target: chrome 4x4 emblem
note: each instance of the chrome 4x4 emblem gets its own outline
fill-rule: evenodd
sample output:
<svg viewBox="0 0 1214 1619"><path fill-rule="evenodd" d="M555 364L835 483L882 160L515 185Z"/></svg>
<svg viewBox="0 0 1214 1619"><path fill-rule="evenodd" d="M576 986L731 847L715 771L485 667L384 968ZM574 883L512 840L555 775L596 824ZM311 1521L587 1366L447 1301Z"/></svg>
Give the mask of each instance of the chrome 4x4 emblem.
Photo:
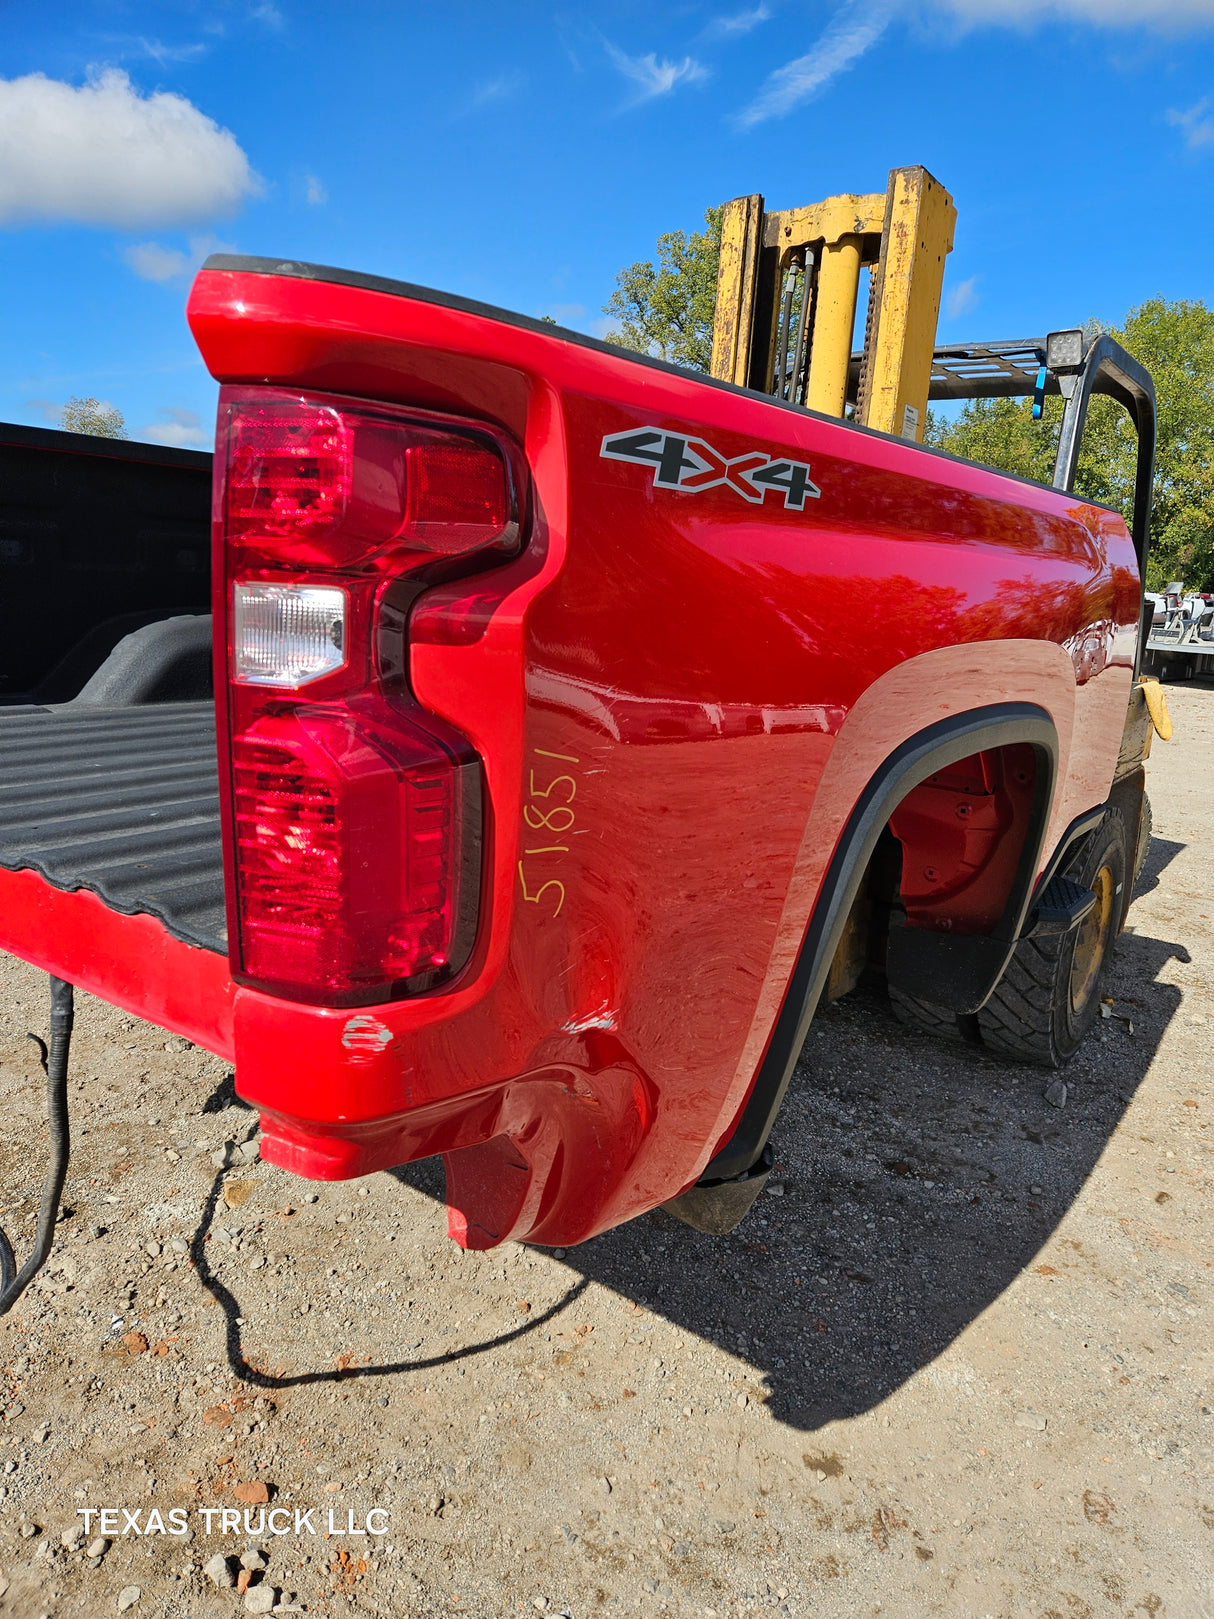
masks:
<svg viewBox="0 0 1214 1619"><path fill-rule="evenodd" d="M750 503L761 504L770 489L782 491L785 509L803 510L806 499L820 497L820 489L809 479L810 465L781 458L774 458L761 451L750 451L733 458L726 458L705 441L651 427L605 436L599 453L605 458L653 467L653 486L695 493L727 485Z"/></svg>

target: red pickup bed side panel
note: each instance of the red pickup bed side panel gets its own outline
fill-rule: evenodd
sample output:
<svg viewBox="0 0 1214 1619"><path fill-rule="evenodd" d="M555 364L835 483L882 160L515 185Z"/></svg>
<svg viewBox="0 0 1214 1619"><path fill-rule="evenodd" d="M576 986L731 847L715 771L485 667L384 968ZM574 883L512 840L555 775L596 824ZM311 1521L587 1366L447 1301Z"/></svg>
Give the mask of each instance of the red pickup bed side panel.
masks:
<svg viewBox="0 0 1214 1619"><path fill-rule="evenodd" d="M531 467L535 524L524 559L422 600L411 627L412 682L420 701L464 731L483 758L491 812L478 948L450 991L355 1012L314 1009L237 988L231 1020L239 1091L262 1110L266 1156L311 1176L352 1176L438 1151L447 1152L452 1235L474 1247L512 1237L575 1242L673 1196L696 1177L744 1103L838 834L870 774L905 738L945 715L1000 701L1035 701L1059 729L1060 777L1048 839L1109 791L1132 669L1138 593L1132 548L1120 519L1070 498L480 310L306 276L223 269L204 270L191 296L190 323L216 377L376 398L488 419L515 436ZM699 442L700 487L661 487L653 463L604 458L603 439L645 428ZM797 507L774 482L759 501L710 468L785 459L807 466L820 494Z"/></svg>

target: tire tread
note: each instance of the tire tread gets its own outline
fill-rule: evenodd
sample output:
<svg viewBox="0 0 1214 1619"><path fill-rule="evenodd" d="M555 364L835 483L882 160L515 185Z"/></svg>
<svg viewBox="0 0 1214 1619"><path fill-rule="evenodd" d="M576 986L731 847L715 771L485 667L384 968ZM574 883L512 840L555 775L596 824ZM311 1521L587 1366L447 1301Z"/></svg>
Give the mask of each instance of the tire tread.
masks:
<svg viewBox="0 0 1214 1619"><path fill-rule="evenodd" d="M977 1016L983 1044L994 1053L1011 1060L1056 1070L1068 1062L1087 1033L1085 1026L1076 1045L1064 1050L1058 1039L1059 996L1069 994L1070 955L1067 936L1050 936L1020 940L1001 980ZM1123 867L1126 854L1124 822L1118 811L1109 811L1101 832L1095 833L1071 863L1067 873L1085 884L1095 876L1098 851L1120 832ZM1108 948L1109 956L1118 930L1115 923ZM1084 1019L1088 1028L1095 1013L1094 1008ZM1093 1000L1099 1001L1100 983L1093 990Z"/></svg>

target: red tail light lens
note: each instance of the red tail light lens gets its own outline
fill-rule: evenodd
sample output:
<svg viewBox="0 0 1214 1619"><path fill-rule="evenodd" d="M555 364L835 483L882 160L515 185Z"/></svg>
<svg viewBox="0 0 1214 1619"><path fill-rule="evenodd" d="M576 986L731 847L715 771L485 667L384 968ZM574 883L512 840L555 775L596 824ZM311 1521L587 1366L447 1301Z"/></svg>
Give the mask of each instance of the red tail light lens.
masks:
<svg viewBox="0 0 1214 1619"><path fill-rule="evenodd" d="M464 848L477 828L477 763L465 746L463 754L378 703L358 711L320 705L258 720L234 744L234 810L241 954L245 972L263 983L310 991L338 1001L365 999L395 981L436 980L467 957Z"/></svg>
<svg viewBox="0 0 1214 1619"><path fill-rule="evenodd" d="M341 408L331 403L232 390L228 410L228 462L225 522L228 539L253 565L333 568L361 573L394 573L424 564L428 557L457 555L490 547L512 550L518 535L510 466L495 439L471 430L456 432L382 407Z"/></svg>
<svg viewBox="0 0 1214 1619"><path fill-rule="evenodd" d="M227 524L229 540L250 534L279 538L323 533L338 527L346 514L353 481L352 435L349 427L332 407L265 403L234 416L230 428Z"/></svg>
<svg viewBox="0 0 1214 1619"><path fill-rule="evenodd" d="M479 443L423 443L411 446L406 453L407 514L402 532L425 547L449 555L491 543L505 530L509 519L508 496L499 461Z"/></svg>
<svg viewBox="0 0 1214 1619"><path fill-rule="evenodd" d="M222 531L216 614L225 624L231 778L226 818L234 856L229 904L234 976L277 993L331 1005L367 1004L434 988L464 967L474 942L480 866L481 767L467 740L402 693L407 615L393 581L465 557L487 562L514 552L519 533L513 450L489 431L373 404L230 387L221 393L221 436L226 422L227 457L217 510Z"/></svg>

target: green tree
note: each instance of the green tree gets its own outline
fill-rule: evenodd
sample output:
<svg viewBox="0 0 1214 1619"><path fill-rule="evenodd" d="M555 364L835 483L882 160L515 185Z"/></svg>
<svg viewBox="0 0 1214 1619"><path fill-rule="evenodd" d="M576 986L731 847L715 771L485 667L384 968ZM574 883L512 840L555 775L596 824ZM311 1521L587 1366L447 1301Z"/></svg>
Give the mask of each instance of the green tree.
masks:
<svg viewBox="0 0 1214 1619"><path fill-rule="evenodd" d="M1157 589L1174 578L1195 590L1214 582L1214 311L1201 301L1152 299L1134 308L1111 334L1152 373L1157 393L1158 435L1147 587ZM931 412L925 441L956 454L1045 482L1050 481L1062 414L1062 401L1049 398L1042 421L1033 423L1029 399L970 402L951 422ZM1121 509L1127 520L1131 518L1137 445L1135 430L1124 410L1107 396L1093 399L1080 451L1076 483L1077 492Z"/></svg>
<svg viewBox="0 0 1214 1619"><path fill-rule="evenodd" d="M116 407L92 397L72 396L63 407L60 416L61 425L65 431L108 438L121 439L127 438L123 413Z"/></svg>
<svg viewBox="0 0 1214 1619"><path fill-rule="evenodd" d="M1050 398L1045 401L1045 414L1041 422L1031 419L1031 400L1001 399L968 401L957 416L950 419L935 411L929 411L923 442L964 458L1048 484L1052 477L1061 417L1060 400Z"/></svg>
<svg viewBox="0 0 1214 1619"><path fill-rule="evenodd" d="M617 286L603 310L620 324L606 336L608 342L703 371L710 370L722 210L721 206L705 211L705 230L688 235L682 231L667 232L657 238L658 264L646 260L634 263L617 273Z"/></svg>

